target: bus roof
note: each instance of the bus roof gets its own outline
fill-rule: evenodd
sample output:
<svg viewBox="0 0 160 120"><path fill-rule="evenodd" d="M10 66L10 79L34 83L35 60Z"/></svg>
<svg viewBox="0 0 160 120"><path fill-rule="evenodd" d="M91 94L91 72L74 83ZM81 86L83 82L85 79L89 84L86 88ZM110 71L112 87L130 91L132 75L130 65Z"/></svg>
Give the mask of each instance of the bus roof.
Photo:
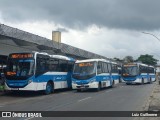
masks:
<svg viewBox="0 0 160 120"><path fill-rule="evenodd" d="M76 60L70 57L59 55L50 55L50 57L60 59L72 61L74 61Z"/></svg>
<svg viewBox="0 0 160 120"><path fill-rule="evenodd" d="M103 59L88 59L84 60L77 60L76 63L87 62L95 62L96 60L96 62L100 61L104 62L111 63L110 61Z"/></svg>
<svg viewBox="0 0 160 120"><path fill-rule="evenodd" d="M150 65L147 67L151 67L154 68L156 67Z"/></svg>
<svg viewBox="0 0 160 120"><path fill-rule="evenodd" d="M75 61L75 59L73 59L73 58L61 55L51 55L47 53L43 52L31 51L33 52L20 52L15 54L26 53L31 53L44 55L48 55L50 57L59 59L71 61ZM14 54L16 53L12 53L10 54Z"/></svg>
<svg viewBox="0 0 160 120"><path fill-rule="evenodd" d="M113 64L118 64L115 62L110 62Z"/></svg>

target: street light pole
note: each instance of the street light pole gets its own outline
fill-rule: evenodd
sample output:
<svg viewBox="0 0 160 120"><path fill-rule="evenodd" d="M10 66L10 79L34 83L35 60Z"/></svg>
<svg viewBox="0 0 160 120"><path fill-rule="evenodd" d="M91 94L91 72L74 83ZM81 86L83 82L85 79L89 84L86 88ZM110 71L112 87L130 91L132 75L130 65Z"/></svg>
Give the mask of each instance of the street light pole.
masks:
<svg viewBox="0 0 160 120"><path fill-rule="evenodd" d="M142 33L151 35L156 38L156 39L160 41L160 40L156 35L146 32L142 32ZM156 75L159 81L159 86L160 84L159 73Z"/></svg>
<svg viewBox="0 0 160 120"><path fill-rule="evenodd" d="M142 33L151 35L156 38L156 39L160 41L160 40L156 35L146 32L142 32Z"/></svg>

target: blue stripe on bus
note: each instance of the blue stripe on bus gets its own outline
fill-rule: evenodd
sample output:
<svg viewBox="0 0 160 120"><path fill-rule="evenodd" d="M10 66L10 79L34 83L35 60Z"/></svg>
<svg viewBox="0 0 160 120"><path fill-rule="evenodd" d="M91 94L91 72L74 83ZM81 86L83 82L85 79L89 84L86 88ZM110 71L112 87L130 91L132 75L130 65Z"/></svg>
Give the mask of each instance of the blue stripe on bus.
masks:
<svg viewBox="0 0 160 120"><path fill-rule="evenodd" d="M10 86L26 86L27 85L29 80L33 80L31 81L39 83L42 82L49 82L47 81L52 80L54 82L58 82L67 81L69 87L71 87L71 76L70 78L71 74L71 73L66 74L68 75L42 75L35 78L35 76L33 76L29 78L26 80L6 80L7 85Z"/></svg>
<svg viewBox="0 0 160 120"><path fill-rule="evenodd" d="M118 78L118 81L120 76L118 75L112 75L112 79L115 80L117 80Z"/></svg>
<svg viewBox="0 0 160 120"><path fill-rule="evenodd" d="M119 75L112 75L114 76L106 75L98 75L100 76L95 76L89 79L81 80L76 79L72 78L72 81L76 82L77 85L87 84L91 81L95 79L96 82L105 81L119 80Z"/></svg>
<svg viewBox="0 0 160 120"><path fill-rule="evenodd" d="M96 79L96 76L93 77L89 79L81 80L80 80L72 78L72 81L77 82L75 83L79 85L86 84L87 84L92 80Z"/></svg>
<svg viewBox="0 0 160 120"><path fill-rule="evenodd" d="M122 77L124 81L135 81L137 79L147 78L147 79L151 77L151 78L155 78L155 75L139 75L141 76L131 77Z"/></svg>

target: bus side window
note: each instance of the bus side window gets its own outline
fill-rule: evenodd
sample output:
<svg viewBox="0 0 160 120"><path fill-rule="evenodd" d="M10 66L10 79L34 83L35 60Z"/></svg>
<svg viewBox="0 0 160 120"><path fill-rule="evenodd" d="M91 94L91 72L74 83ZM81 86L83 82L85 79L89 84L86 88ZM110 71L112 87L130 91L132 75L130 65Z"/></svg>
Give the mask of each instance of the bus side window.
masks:
<svg viewBox="0 0 160 120"><path fill-rule="evenodd" d="M148 73L154 73L154 68L148 67Z"/></svg>
<svg viewBox="0 0 160 120"><path fill-rule="evenodd" d="M140 73L148 73L149 71L150 70L146 68L148 67L143 66L140 66Z"/></svg>
<svg viewBox="0 0 160 120"><path fill-rule="evenodd" d="M112 73L118 73L118 69L117 65L112 64Z"/></svg>
<svg viewBox="0 0 160 120"><path fill-rule="evenodd" d="M61 72L67 72L68 71L67 68L67 61L63 60L59 60L60 73Z"/></svg>
<svg viewBox="0 0 160 120"><path fill-rule="evenodd" d="M59 65L59 61L56 59L51 58L50 60L49 69L51 71L58 72Z"/></svg>
<svg viewBox="0 0 160 120"><path fill-rule="evenodd" d="M36 67L37 65L36 74L39 75L45 72L45 61L41 58L37 58L37 62Z"/></svg>
<svg viewBox="0 0 160 120"><path fill-rule="evenodd" d="M141 73L141 67L140 65L138 69L139 71L139 76Z"/></svg>
<svg viewBox="0 0 160 120"><path fill-rule="evenodd" d="M104 63L104 71L105 73L109 73L107 65L107 63Z"/></svg>
<svg viewBox="0 0 160 120"><path fill-rule="evenodd" d="M48 56L41 55L37 55L37 59L36 68L37 66L36 70L36 74L37 76L42 74L48 71L49 70L46 63L48 62L46 61L50 59L46 57Z"/></svg>
<svg viewBox="0 0 160 120"><path fill-rule="evenodd" d="M148 67L148 73L151 73L151 69L152 68Z"/></svg>
<svg viewBox="0 0 160 120"><path fill-rule="evenodd" d="M97 70L97 74L101 74L102 72L102 62L98 62Z"/></svg>
<svg viewBox="0 0 160 120"><path fill-rule="evenodd" d="M140 72L140 74L143 73L143 66L139 66Z"/></svg>
<svg viewBox="0 0 160 120"><path fill-rule="evenodd" d="M155 69L153 67L152 69L152 73L155 73Z"/></svg>
<svg viewBox="0 0 160 120"><path fill-rule="evenodd" d="M120 69L118 69L119 76L120 75L122 74L122 70Z"/></svg>
<svg viewBox="0 0 160 120"><path fill-rule="evenodd" d="M111 73L111 64L107 64L108 66L108 72Z"/></svg>

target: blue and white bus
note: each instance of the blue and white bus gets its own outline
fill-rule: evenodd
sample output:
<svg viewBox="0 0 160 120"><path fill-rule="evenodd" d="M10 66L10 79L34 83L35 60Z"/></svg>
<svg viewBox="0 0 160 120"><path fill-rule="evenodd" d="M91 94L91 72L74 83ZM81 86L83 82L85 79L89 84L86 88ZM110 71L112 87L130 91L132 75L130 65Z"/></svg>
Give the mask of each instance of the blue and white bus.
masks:
<svg viewBox="0 0 160 120"><path fill-rule="evenodd" d="M129 64L124 64L122 70L122 76L123 80L127 83L125 84L137 83L141 84L148 83L153 83L151 82L155 81L155 68L153 66L145 65L147 64L137 63L127 63Z"/></svg>
<svg viewBox="0 0 160 120"><path fill-rule="evenodd" d="M90 59L86 60L80 60L76 61L76 62L73 69L72 80L72 89L77 89L75 90L80 91L84 89L96 89L98 91L102 88L111 86L112 87L119 82L119 80L118 67L116 63L113 63L104 59Z"/></svg>
<svg viewBox="0 0 160 120"><path fill-rule="evenodd" d="M71 88L71 74L72 70L75 60L72 58L64 56L58 55L50 55L46 53L34 52L30 52L32 53L13 53L9 55L7 63L6 80L5 85L5 89L7 90L32 91L38 91L43 90L45 94L49 94L53 92L54 92L55 89L70 88Z"/></svg>
<svg viewBox="0 0 160 120"><path fill-rule="evenodd" d="M119 67L119 65L115 62L111 62L111 67L112 65L111 70L111 72L113 80L118 80L120 81L118 83L122 82L121 81L121 67ZM116 82L117 82L118 81L116 81Z"/></svg>

